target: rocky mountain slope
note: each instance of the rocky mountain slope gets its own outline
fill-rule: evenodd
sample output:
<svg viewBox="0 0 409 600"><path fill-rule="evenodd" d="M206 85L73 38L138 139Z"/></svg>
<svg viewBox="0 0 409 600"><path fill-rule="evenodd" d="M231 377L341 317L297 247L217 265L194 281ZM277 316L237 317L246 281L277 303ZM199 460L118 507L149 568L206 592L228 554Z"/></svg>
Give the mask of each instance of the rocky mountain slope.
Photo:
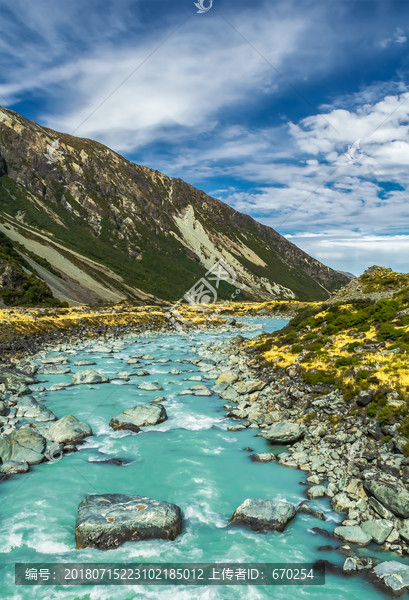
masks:
<svg viewBox="0 0 409 600"><path fill-rule="evenodd" d="M159 172L130 162L100 143L55 132L26 119L14 112L0 107L0 230L18 250L27 267L47 284L56 298L72 304L129 299L151 300L155 298L173 301L184 295L220 258L236 273L237 281L220 285L218 298L229 298L237 286L243 287L241 297L252 300L291 299L324 299L349 280L346 276L330 269L300 250L272 229L259 223L179 179L172 179Z"/></svg>

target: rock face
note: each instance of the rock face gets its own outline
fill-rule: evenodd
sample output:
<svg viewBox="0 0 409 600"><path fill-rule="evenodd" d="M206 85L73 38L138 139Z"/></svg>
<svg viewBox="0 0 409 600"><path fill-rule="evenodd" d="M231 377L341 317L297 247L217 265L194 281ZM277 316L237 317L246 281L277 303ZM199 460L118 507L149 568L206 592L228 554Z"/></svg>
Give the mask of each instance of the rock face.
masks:
<svg viewBox="0 0 409 600"><path fill-rule="evenodd" d="M87 369L78 372L73 375L73 381L74 385L85 384L98 384L105 383L109 382L109 378L104 375L99 373L92 369Z"/></svg>
<svg viewBox="0 0 409 600"><path fill-rule="evenodd" d="M31 429L23 429L14 430L0 441L0 457L3 462L10 461L20 462L25 462L29 464L39 464L44 458L44 453L46 446L46 440L43 436Z"/></svg>
<svg viewBox="0 0 409 600"><path fill-rule="evenodd" d="M302 437L304 433L302 425L297 422L283 421L272 424L269 428L263 435L263 437L272 443L279 444L283 444L292 443L296 441Z"/></svg>
<svg viewBox="0 0 409 600"><path fill-rule="evenodd" d="M342 541L360 546L366 546L371 542L372 538L369 534L364 531L358 526L354 526L340 526L335 528L334 532L334 536Z"/></svg>
<svg viewBox="0 0 409 600"><path fill-rule="evenodd" d="M82 422L72 415L67 415L52 424L47 432L47 438L53 441L66 444L78 441L94 434L88 423Z"/></svg>
<svg viewBox="0 0 409 600"><path fill-rule="evenodd" d="M94 547L104 549L115 548L125 542L152 539L163 539L174 540L182 531L182 516L180 508L174 504L155 500L138 495L108 494L106 495L91 495L84 498L78 508L78 515L75 528L75 535L77 548Z"/></svg>
<svg viewBox="0 0 409 600"><path fill-rule="evenodd" d="M63 276L60 286L71 301L94 302L99 299L110 301L140 298L153 294L157 297L176 300L186 293L186 278L205 277L210 256L216 261L223 257L228 263L234 259L238 286L243 286L249 299L270 300L275 298L327 299L331 293L349 280L346 276L325 266L305 253L275 231L185 183L129 161L99 143L47 130L5 108L0 108L0 135L2 142L0 161L0 175L6 170L8 177L2 177L2 193L7 197L18 189L19 219L32 227L29 235L41 241L41 234L55 235L61 245L53 248L51 262L65 255L67 222L70 226L70 236L76 240L76 265L89 279L79 276L77 292L65 285L65 276L71 272L59 261ZM47 161L46 148L55 144L61 153L51 167ZM153 261L146 260L153 253L161 258L163 268L157 269ZM136 268L139 272L138 289L124 282L134 277ZM204 241L198 245L192 238L192 231L200 229ZM90 247L101 259L97 266L91 260ZM0 213L8 215L10 211L6 202L1 202ZM46 202L48 210L38 211L35 207ZM101 264L105 285L97 285L101 278ZM142 269L138 269L139 260L144 260Z"/></svg>
<svg viewBox="0 0 409 600"><path fill-rule="evenodd" d="M367 492L372 495L384 506L397 516L405 518L409 518L409 492L396 477L383 473L379 472L369 474L364 481L364 486Z"/></svg>
<svg viewBox="0 0 409 600"><path fill-rule="evenodd" d="M167 414L163 405L159 403L155 404L146 404L140 405L127 409L112 419L109 424L114 430L129 430L137 432L140 431L140 426L148 426L155 425L164 421L167 419Z"/></svg>
<svg viewBox="0 0 409 600"><path fill-rule="evenodd" d="M254 530L270 530L283 531L290 520L295 516L296 512L295 507L290 503L262 498L263 499L246 499L235 511L230 522L246 525L250 527Z"/></svg>
<svg viewBox="0 0 409 600"><path fill-rule="evenodd" d="M372 574L375 581L382 584L386 589L394 594L399 594L409 590L409 566L397 561L387 561L379 564L373 569Z"/></svg>

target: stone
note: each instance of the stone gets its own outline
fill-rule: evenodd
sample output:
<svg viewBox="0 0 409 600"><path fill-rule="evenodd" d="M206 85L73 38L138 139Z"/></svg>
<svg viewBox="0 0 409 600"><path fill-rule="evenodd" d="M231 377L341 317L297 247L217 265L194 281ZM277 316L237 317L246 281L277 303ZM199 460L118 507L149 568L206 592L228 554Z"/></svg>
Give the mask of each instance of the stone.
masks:
<svg viewBox="0 0 409 600"><path fill-rule="evenodd" d="M394 517L393 513L384 507L376 498L370 497L369 496L368 501L369 505L383 518L386 519L390 519Z"/></svg>
<svg viewBox="0 0 409 600"><path fill-rule="evenodd" d="M356 403L360 406L366 406L371 402L373 401L374 397L374 391L372 390L361 390L358 394L356 401Z"/></svg>
<svg viewBox="0 0 409 600"><path fill-rule="evenodd" d="M149 371L141 369L139 370L137 370L136 375L140 377L148 376L150 375Z"/></svg>
<svg viewBox="0 0 409 600"><path fill-rule="evenodd" d="M159 404L164 402L167 401L167 398L162 396L157 396L149 403L154 404Z"/></svg>
<svg viewBox="0 0 409 600"><path fill-rule="evenodd" d="M379 564L373 569L371 573L375 582L382 584L387 590L395 594L399 594L409 590L409 566L397 561L386 561Z"/></svg>
<svg viewBox="0 0 409 600"><path fill-rule="evenodd" d="M15 474L24 473L29 470L29 466L27 462L9 461L4 461L0 468L1 473L8 474Z"/></svg>
<svg viewBox="0 0 409 600"><path fill-rule="evenodd" d="M84 360L79 360L74 362L74 365L77 366L92 366L96 364L94 361L83 359Z"/></svg>
<svg viewBox="0 0 409 600"><path fill-rule="evenodd" d="M46 439L41 435L32 429L21 428L21 429L14 430L0 441L0 457L3 462L9 461L22 462L27 462L29 465L34 464L38 464L42 462L44 458L44 453L46 446Z"/></svg>
<svg viewBox="0 0 409 600"><path fill-rule="evenodd" d="M109 382L109 378L102 374L101 374L94 370L90 369L85 369L87 370L79 371L73 375L72 379L74 385L87 384L100 384Z"/></svg>
<svg viewBox="0 0 409 600"><path fill-rule="evenodd" d="M296 512L295 507L289 503L281 501L275 501L264 498L259 499L246 499L235 511L230 522L238 524L246 525L257 531L270 530L283 531L290 520L295 516Z"/></svg>
<svg viewBox="0 0 409 600"><path fill-rule="evenodd" d="M373 496L395 515L400 517L409 518L409 492L397 478L391 475L379 472L375 474L371 473L364 479L364 486L367 492Z"/></svg>
<svg viewBox="0 0 409 600"><path fill-rule="evenodd" d="M29 396L25 396L20 398L16 407L16 416L20 418L21 417L27 418L34 419L39 422L43 422L54 421L57 419L53 412L48 409L43 405L39 404L35 398Z"/></svg>
<svg viewBox="0 0 409 600"><path fill-rule="evenodd" d="M140 495L107 494L105 495L91 495L84 498L78 508L78 514L75 527L75 536L77 548L94 547L104 549L116 548L123 543L130 541L134 542L151 539L164 539L173 540L182 532L182 517L181 510L177 505L148 498Z"/></svg>
<svg viewBox="0 0 409 600"><path fill-rule="evenodd" d="M358 572L362 571L366 571L372 568L373 564L372 558L368 557L348 556L345 561L342 569L344 574L347 575Z"/></svg>
<svg viewBox="0 0 409 600"><path fill-rule="evenodd" d="M112 418L109 424L114 430L130 430L135 432L139 432L141 426L151 426L159 424L167 419L167 414L163 405L159 403L155 404L143 404L127 409L118 415Z"/></svg>
<svg viewBox="0 0 409 600"><path fill-rule="evenodd" d="M283 421L272 424L266 432L261 436L273 444L283 444L292 443L300 439L304 434L304 429L302 425L297 422Z"/></svg>
<svg viewBox="0 0 409 600"><path fill-rule="evenodd" d="M307 503L303 502L304 503L301 503L297 509L297 512L300 513L307 514L315 517L321 520L326 521L325 516L323 512L312 509Z"/></svg>
<svg viewBox="0 0 409 600"><path fill-rule="evenodd" d="M392 521L381 519L375 519L377 520L367 521L361 523L361 528L367 533L371 536L374 542L380 545L384 543L392 531L394 526Z"/></svg>
<svg viewBox="0 0 409 600"><path fill-rule="evenodd" d="M326 487L322 485L314 485L309 488L306 493L308 498L311 499L316 499L324 497L326 494Z"/></svg>
<svg viewBox="0 0 409 600"><path fill-rule="evenodd" d="M356 503L348 497L346 493L340 492L330 499L330 503L333 510L340 512L347 512L350 508L354 508L356 505Z"/></svg>
<svg viewBox="0 0 409 600"><path fill-rule="evenodd" d="M254 462L261 462L259 463L267 462L271 462L276 460L276 458L275 454L271 453L255 453L250 456L250 459Z"/></svg>
<svg viewBox="0 0 409 600"><path fill-rule="evenodd" d="M218 377L215 382L216 385L223 384L225 384L230 385L234 383L238 380L238 376L235 372L231 371L226 371L221 373Z"/></svg>
<svg viewBox="0 0 409 600"><path fill-rule="evenodd" d="M88 423L82 422L72 415L67 415L53 423L49 428L46 435L48 439L54 442L58 442L63 444L67 444L81 440L88 436L92 436L93 434L92 430Z"/></svg>
<svg viewBox="0 0 409 600"><path fill-rule="evenodd" d="M143 390L146 391L159 391L163 390L163 388L159 383L155 382L145 382L138 385L138 388Z"/></svg>
<svg viewBox="0 0 409 600"><path fill-rule="evenodd" d="M28 386L36 383L35 379L22 371L6 369L7 368L0 370L0 383L4 383L6 390L7 390L20 395L28 392L29 390Z"/></svg>
<svg viewBox="0 0 409 600"><path fill-rule="evenodd" d="M261 391L267 384L267 382L260 380L251 380L247 381L238 383L235 387L239 394L249 394L256 391Z"/></svg>
<svg viewBox="0 0 409 600"><path fill-rule="evenodd" d="M335 528L334 532L334 536L339 539L343 542L354 544L358 546L365 546L369 544L372 539L371 535L367 534L360 526L356 525L354 526L339 526Z"/></svg>

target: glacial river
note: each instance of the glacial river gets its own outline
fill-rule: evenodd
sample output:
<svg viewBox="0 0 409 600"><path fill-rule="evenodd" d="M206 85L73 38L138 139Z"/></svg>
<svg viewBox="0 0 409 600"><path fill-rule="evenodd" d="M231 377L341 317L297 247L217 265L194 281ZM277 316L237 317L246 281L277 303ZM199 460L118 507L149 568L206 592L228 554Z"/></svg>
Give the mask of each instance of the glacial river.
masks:
<svg viewBox="0 0 409 600"><path fill-rule="evenodd" d="M178 396L179 392L198 382L186 380L195 375L202 375L202 382L212 387L213 383L190 361L198 358L196 350L201 342L230 338L232 334L217 334L210 331L190 335L166 334L125 340L121 351L112 354L90 353L84 349L68 357L72 373L87 367L74 367L74 360L93 359L98 364L92 368L101 370L112 379L119 371L132 370L133 365L126 365L130 355L152 354L154 360L140 360L139 368L148 370L151 375L94 386L80 385L58 391L32 394L60 417L70 413L91 425L94 435L86 440L77 453L67 454L58 462L33 466L28 474L14 476L0 485L1 509L0 514L1 600L17 599L124 600L144 599L177 600L251 600L273 598L277 600L361 600L366 597L376 600L386 597L359 577L348 578L327 574L325 586L234 586L180 587L96 586L91 587L15 586L13 565L17 562L148 562L313 562L319 558L342 564L344 557L336 551L317 551L318 546L329 545L336 547L337 541L311 532L314 526L332 531L341 516L331 510L327 499L310 504L326 513L325 523L309 515L298 514L283 532L259 533L228 524L232 513L246 498L263 498L282 499L296 504L305 499L305 487L298 482L305 480L305 473L272 463L251 463L246 446L257 452L272 451L271 447L251 429L237 432L227 431L227 427L238 422L224 417L223 402L216 394L208 397ZM75 547L74 530L78 504L86 495L105 493L137 494L175 503L181 507L184 517L183 533L174 541L129 542L114 550L105 551L89 548L79 551ZM110 419L126 408L151 400L158 395L165 395L168 420L154 427L143 428L143 433L115 432L108 426ZM261 318L250 321L269 331L281 328L287 321ZM72 375L39 375L46 389L53 383L72 381ZM136 387L143 381L157 381L165 388L159 392L145 392ZM114 457L127 461L122 467L102 461ZM173 367L184 371L178 375L168 373ZM370 547L363 552L373 554L376 548ZM260 330L243 335L256 335ZM165 363L158 359L172 359Z"/></svg>

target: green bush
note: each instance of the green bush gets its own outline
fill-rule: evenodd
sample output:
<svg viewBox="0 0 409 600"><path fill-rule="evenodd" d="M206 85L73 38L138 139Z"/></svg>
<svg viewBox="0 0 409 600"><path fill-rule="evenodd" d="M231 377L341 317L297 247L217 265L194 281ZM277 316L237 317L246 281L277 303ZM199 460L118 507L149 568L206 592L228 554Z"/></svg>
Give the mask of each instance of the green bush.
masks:
<svg viewBox="0 0 409 600"><path fill-rule="evenodd" d="M377 335L378 339L382 341L389 339L393 340L397 340L397 339L404 334L404 330L393 327L391 324L383 324L379 329Z"/></svg>

